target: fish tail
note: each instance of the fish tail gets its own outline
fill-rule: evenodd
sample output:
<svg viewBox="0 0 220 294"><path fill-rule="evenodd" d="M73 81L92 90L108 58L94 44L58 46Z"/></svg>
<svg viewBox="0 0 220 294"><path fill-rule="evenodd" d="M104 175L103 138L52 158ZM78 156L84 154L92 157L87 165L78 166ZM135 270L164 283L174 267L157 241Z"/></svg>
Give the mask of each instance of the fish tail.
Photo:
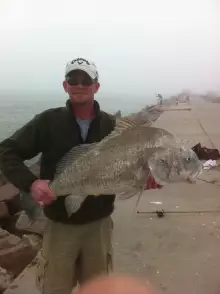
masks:
<svg viewBox="0 0 220 294"><path fill-rule="evenodd" d="M36 203L30 193L26 193L22 191L20 193L20 204L23 211L25 211L26 215L29 217L30 221L36 221L36 220L41 214L43 209L40 205Z"/></svg>
<svg viewBox="0 0 220 294"><path fill-rule="evenodd" d="M65 198L65 207L69 218L72 214L77 212L79 209L83 201L85 200L86 196L85 197L81 196L70 195Z"/></svg>
<svg viewBox="0 0 220 294"><path fill-rule="evenodd" d="M43 233L47 223L47 219L44 214L43 210L41 210L41 214L39 211L38 214L38 215L36 219L30 219L29 217L25 211L22 211L15 225L16 229L29 231L38 233L42 234Z"/></svg>

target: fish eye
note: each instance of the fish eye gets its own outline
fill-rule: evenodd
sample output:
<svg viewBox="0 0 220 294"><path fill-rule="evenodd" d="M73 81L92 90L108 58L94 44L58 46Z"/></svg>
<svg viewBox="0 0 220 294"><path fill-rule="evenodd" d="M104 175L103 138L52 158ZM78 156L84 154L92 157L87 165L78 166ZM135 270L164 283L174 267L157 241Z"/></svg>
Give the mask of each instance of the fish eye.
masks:
<svg viewBox="0 0 220 294"><path fill-rule="evenodd" d="M186 161L190 161L191 159L191 157L187 157L186 160Z"/></svg>

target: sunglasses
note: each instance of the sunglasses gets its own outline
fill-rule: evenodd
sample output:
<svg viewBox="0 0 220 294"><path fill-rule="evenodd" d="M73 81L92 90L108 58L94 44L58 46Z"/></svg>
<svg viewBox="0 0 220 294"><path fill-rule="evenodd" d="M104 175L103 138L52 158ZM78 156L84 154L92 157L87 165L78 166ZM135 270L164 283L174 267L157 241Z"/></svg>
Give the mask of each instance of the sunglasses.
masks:
<svg viewBox="0 0 220 294"><path fill-rule="evenodd" d="M93 80L87 75L86 75L82 77L80 77L76 75L72 76L66 76L66 80L69 85L74 86L81 84L81 85L86 86L92 86L90 85L94 84L94 80Z"/></svg>

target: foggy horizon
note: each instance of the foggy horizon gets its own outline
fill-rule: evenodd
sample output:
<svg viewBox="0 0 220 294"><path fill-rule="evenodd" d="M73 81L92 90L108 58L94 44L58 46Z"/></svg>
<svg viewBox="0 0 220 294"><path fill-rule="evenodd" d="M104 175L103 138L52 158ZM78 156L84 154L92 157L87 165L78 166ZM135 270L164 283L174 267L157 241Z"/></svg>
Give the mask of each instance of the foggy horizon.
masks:
<svg viewBox="0 0 220 294"><path fill-rule="evenodd" d="M1 93L11 93L16 97L20 92L29 93L54 93L65 97L62 87L66 62L77 57L87 58L95 62L99 71L101 88L96 98L103 102L102 97L123 97L130 101L135 98L141 102L146 97L146 102L156 100L156 94L160 93L166 98L171 95L175 95L185 89L197 92L220 91L220 58L218 53L220 49L220 36L217 32L219 25L219 5L217 1L199 0L176 1L172 0L138 1L126 4L114 0L107 4L99 0L91 2L75 3L70 0L53 2L49 0L36 2L24 0L2 0L0 4L0 33L1 37L0 58L0 102L3 98ZM53 98L48 96L48 100Z"/></svg>

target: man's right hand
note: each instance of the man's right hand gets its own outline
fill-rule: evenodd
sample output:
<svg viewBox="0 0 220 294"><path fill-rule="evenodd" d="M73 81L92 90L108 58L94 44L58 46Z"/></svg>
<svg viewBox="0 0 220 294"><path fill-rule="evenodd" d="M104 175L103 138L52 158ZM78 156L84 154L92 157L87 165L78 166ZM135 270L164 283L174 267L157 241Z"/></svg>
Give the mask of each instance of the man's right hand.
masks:
<svg viewBox="0 0 220 294"><path fill-rule="evenodd" d="M49 187L49 181L47 180L42 180L38 179L34 181L31 186L31 193L34 200L39 204L51 204L56 198L55 196Z"/></svg>

